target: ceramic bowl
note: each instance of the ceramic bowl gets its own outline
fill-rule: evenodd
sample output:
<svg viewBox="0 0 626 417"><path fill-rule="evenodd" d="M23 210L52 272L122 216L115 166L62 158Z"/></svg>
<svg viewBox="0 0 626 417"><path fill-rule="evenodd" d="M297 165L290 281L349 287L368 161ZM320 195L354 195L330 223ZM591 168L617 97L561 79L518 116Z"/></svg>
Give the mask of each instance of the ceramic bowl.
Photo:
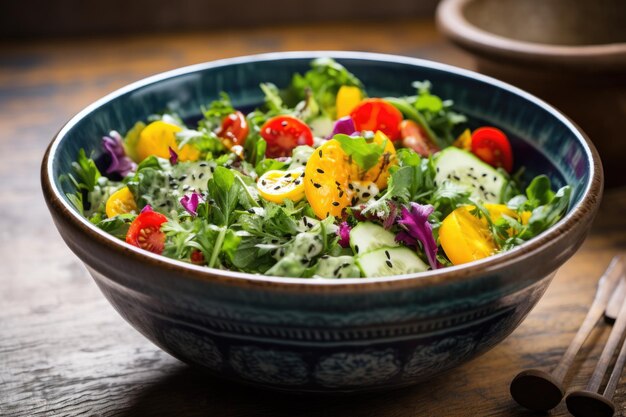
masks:
<svg viewBox="0 0 626 417"><path fill-rule="evenodd" d="M581 131L564 116L535 97L502 82L461 69L422 60L378 54L338 52L303 52L270 54L217 61L171 71L138 82L113 93L86 108L63 127L50 144L42 163L42 188L54 222L69 247L82 260L107 299L130 324L164 350L185 362L203 367L217 376L272 389L305 392L348 392L394 388L419 382L459 365L490 349L512 332L542 296L558 267L571 257L582 242L599 205L602 186L602 173L597 153ZM332 56L363 80L371 96L404 95L412 93L411 81L429 79L436 93L455 101L456 108L471 117L470 125L487 124L498 126L510 135L517 160L525 163L528 175L547 173L555 186L571 184L574 190L571 210L554 228L509 252L463 266L419 274L370 279L324 280L270 277L199 267L147 253L105 234L80 216L64 196L70 184L61 180L81 148L99 153L100 137L113 128L124 131L157 110L174 105L184 117L195 117L200 107L226 90L237 106L247 107L262 103L259 82L271 81L285 87L293 73L306 71L313 57Z"/></svg>
<svg viewBox="0 0 626 417"><path fill-rule="evenodd" d="M607 186L625 186L626 180L622 169L626 148L623 123L626 118L626 10L623 0L588 1L584 0L443 0L437 8L437 23L442 32L454 43L472 54L478 71L516 85L540 97L561 110L581 126L598 148L604 164Z"/></svg>

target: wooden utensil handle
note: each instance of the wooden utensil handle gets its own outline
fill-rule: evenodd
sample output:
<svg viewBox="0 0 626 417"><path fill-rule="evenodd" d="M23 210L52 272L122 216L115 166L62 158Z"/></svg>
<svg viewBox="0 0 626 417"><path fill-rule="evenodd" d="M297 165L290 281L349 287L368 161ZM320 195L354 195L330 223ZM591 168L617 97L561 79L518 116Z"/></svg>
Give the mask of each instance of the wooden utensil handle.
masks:
<svg viewBox="0 0 626 417"><path fill-rule="evenodd" d="M555 379L562 381L565 377L578 352L603 314L611 296L615 289L619 279L623 273L623 266L621 256L614 257L599 281L594 300L580 328L557 366L552 372Z"/></svg>

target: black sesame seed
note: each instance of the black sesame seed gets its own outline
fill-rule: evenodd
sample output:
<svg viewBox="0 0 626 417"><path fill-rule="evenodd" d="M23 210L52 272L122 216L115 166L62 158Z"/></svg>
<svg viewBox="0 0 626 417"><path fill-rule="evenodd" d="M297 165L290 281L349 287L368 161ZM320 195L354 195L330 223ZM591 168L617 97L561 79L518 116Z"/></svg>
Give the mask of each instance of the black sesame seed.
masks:
<svg viewBox="0 0 626 417"><path fill-rule="evenodd" d="M488 174L487 173L483 173L482 176L482 177L486 177Z"/></svg>
<svg viewBox="0 0 626 417"><path fill-rule="evenodd" d="M367 198L371 196L372 195L368 192L366 192L362 194L363 198Z"/></svg>
<svg viewBox="0 0 626 417"><path fill-rule="evenodd" d="M281 188L280 185L278 185L273 188L275 190L279 190Z"/></svg>
<svg viewBox="0 0 626 417"><path fill-rule="evenodd" d="M333 275L335 275L335 276L339 274L341 267L340 265L339 267L338 267L333 271Z"/></svg>
<svg viewBox="0 0 626 417"><path fill-rule="evenodd" d="M183 175L179 177L178 180L179 181L184 181L187 177L187 175Z"/></svg>
<svg viewBox="0 0 626 417"><path fill-rule="evenodd" d="M480 185L479 188L482 192L483 191L485 190L484 186Z"/></svg>
<svg viewBox="0 0 626 417"><path fill-rule="evenodd" d="M458 181L460 181L460 177L459 177L455 175L456 176L453 176L454 179Z"/></svg>
<svg viewBox="0 0 626 417"><path fill-rule="evenodd" d="M440 172L440 168L438 166L436 169L437 174L438 173Z"/></svg>
<svg viewBox="0 0 626 417"><path fill-rule="evenodd" d="M357 254L359 253L359 249L358 245L356 245L354 246L354 250Z"/></svg>
<svg viewBox="0 0 626 417"><path fill-rule="evenodd" d="M294 183L296 185L298 185L302 182L300 180L296 180Z"/></svg>
<svg viewBox="0 0 626 417"><path fill-rule="evenodd" d="M321 186L321 184L315 183L313 182L314 187L316 188L320 188Z"/></svg>
<svg viewBox="0 0 626 417"><path fill-rule="evenodd" d="M192 180L196 180L196 178L194 174L192 174Z"/></svg>
<svg viewBox="0 0 626 417"><path fill-rule="evenodd" d="M340 203L335 201L336 202L332 202L332 205L336 207L340 205Z"/></svg>
<svg viewBox="0 0 626 417"><path fill-rule="evenodd" d="M247 211L248 213L253 214L256 212L251 208L250 207Z"/></svg>
<svg viewBox="0 0 626 417"><path fill-rule="evenodd" d="M282 128L283 127L286 127L288 125L287 121L283 120L281 123Z"/></svg>
<svg viewBox="0 0 626 417"><path fill-rule="evenodd" d="M390 260L386 260L386 264L389 268L393 268L393 265L391 261Z"/></svg>
<svg viewBox="0 0 626 417"><path fill-rule="evenodd" d="M344 263L339 267L344 268L346 268L350 266L350 264L348 263Z"/></svg>
<svg viewBox="0 0 626 417"><path fill-rule="evenodd" d="M474 170L474 168L473 167L469 167L470 170Z"/></svg>
<svg viewBox="0 0 626 417"><path fill-rule="evenodd" d="M349 183L348 186L350 190L353 190L354 188L353 184L351 183Z"/></svg>
<svg viewBox="0 0 626 417"><path fill-rule="evenodd" d="M330 256L326 254L324 255L323 255L319 258L324 259L328 259L329 257Z"/></svg>
<svg viewBox="0 0 626 417"><path fill-rule="evenodd" d="M494 183L495 182L497 181L497 177L495 175L493 178Z"/></svg>
<svg viewBox="0 0 626 417"><path fill-rule="evenodd" d="M335 181L335 184L338 186L342 185L337 181Z"/></svg>
<svg viewBox="0 0 626 417"><path fill-rule="evenodd" d="M302 264L305 265L310 261L306 258L302 258L301 261Z"/></svg>
<svg viewBox="0 0 626 417"><path fill-rule="evenodd" d="M198 164L200 165L198 166L202 167L206 167L208 164L204 162L202 162Z"/></svg>
<svg viewBox="0 0 626 417"><path fill-rule="evenodd" d="M322 155L322 150L319 150L318 153L319 157L322 158L323 154Z"/></svg>
<svg viewBox="0 0 626 417"><path fill-rule="evenodd" d="M200 179L202 179L204 175L204 173L200 173L198 177Z"/></svg>
<svg viewBox="0 0 626 417"><path fill-rule="evenodd" d="M386 250L384 251L387 258L387 259L391 259L390 256L390 254L388 250Z"/></svg>
<svg viewBox="0 0 626 417"><path fill-rule="evenodd" d="M214 173L215 168L212 166L210 168L211 173Z"/></svg>
<svg viewBox="0 0 626 417"><path fill-rule="evenodd" d="M318 168L317 167L316 171L321 174L324 174L324 171L322 169Z"/></svg>
<svg viewBox="0 0 626 417"><path fill-rule="evenodd" d="M311 244L308 249L308 252L311 253L312 253L315 248L315 245L313 244Z"/></svg>
<svg viewBox="0 0 626 417"><path fill-rule="evenodd" d="M339 194L339 198L342 198L344 193L344 192L340 190Z"/></svg>
<svg viewBox="0 0 626 417"><path fill-rule="evenodd" d="M262 180L261 182L264 187L267 183L266 182L266 181L267 180Z"/></svg>

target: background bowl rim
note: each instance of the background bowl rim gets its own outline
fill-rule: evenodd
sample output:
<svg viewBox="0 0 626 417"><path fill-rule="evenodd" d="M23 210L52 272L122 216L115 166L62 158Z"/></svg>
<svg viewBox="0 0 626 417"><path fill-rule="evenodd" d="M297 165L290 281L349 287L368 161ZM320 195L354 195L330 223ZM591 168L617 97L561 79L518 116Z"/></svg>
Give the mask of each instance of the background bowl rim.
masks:
<svg viewBox="0 0 626 417"><path fill-rule="evenodd" d="M177 273L176 279L190 279L201 282L214 282L252 288L267 286L288 290L338 291L375 290L386 288L399 288L418 285L422 287L443 285L473 278L502 269L538 253L546 246L564 237L568 232L581 226L580 218L595 214L599 205L603 181L602 166L597 151L585 133L564 115L540 99L514 86L490 77L454 66L417 58L396 55L366 52L338 51L292 51L288 52L274 52L221 59L178 68L147 77L120 88L88 105L70 119L53 138L44 155L41 167L41 182L44 196L52 214L62 216L83 235L96 241L117 253L139 263L148 263L155 267ZM79 122L101 106L129 92L172 78L192 73L230 65L281 60L315 59L321 57L330 57L338 59L355 59L417 66L450 73L486 83L519 96L542 108L566 126L577 138L583 147L586 161L590 163L589 178L579 202L554 226L514 249L466 264L425 272L373 278L346 278L342 279L277 277L204 267L154 254L130 245L99 229L71 207L55 184L53 173L54 156L65 135Z"/></svg>
<svg viewBox="0 0 626 417"><path fill-rule="evenodd" d="M626 42L619 42L600 44L574 45L563 45L524 41L496 34L475 25L465 18L463 11L465 6L475 0L442 0L439 4L436 11L436 22L441 31L460 46L468 49L477 54L488 57L492 55L538 64L557 66L567 68L596 71L600 69L616 71L615 65L620 63L626 67Z"/></svg>

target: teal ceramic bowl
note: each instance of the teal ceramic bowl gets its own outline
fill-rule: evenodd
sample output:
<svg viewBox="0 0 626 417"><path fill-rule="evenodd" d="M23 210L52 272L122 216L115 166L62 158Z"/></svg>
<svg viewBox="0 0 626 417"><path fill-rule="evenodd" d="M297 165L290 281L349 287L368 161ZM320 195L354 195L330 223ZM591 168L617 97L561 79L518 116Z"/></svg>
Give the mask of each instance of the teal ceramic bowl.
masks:
<svg viewBox="0 0 626 417"><path fill-rule="evenodd" d="M586 236L599 204L602 187L602 169L597 153L583 133L563 115L540 100L512 86L469 71L422 60L378 54L338 52L303 52L269 54L210 62L157 75L125 87L92 104L69 121L54 138L42 161L42 187L55 224L65 241L86 266L107 299L128 322L158 346L181 360L204 368L220 377L273 389L301 392L348 392L394 388L419 382L459 365L492 348L515 329L541 297L559 266L572 256ZM527 168L528 176L546 172L556 186L571 184L574 190L570 212L553 228L513 250L471 264L418 274L371 279L322 280L269 277L199 267L147 253L105 234L80 216L64 197L69 185L60 180L81 148L99 153L100 138L112 128L123 132L153 113L175 104L183 117L194 118L200 107L226 90L238 107L250 107L263 102L258 83L269 81L284 87L295 72L305 71L313 58L330 55L349 68L365 83L371 96L404 95L412 93L411 81L429 79L438 95L453 99L457 109L470 117L472 125L489 124L503 129L512 139L515 155Z"/></svg>

